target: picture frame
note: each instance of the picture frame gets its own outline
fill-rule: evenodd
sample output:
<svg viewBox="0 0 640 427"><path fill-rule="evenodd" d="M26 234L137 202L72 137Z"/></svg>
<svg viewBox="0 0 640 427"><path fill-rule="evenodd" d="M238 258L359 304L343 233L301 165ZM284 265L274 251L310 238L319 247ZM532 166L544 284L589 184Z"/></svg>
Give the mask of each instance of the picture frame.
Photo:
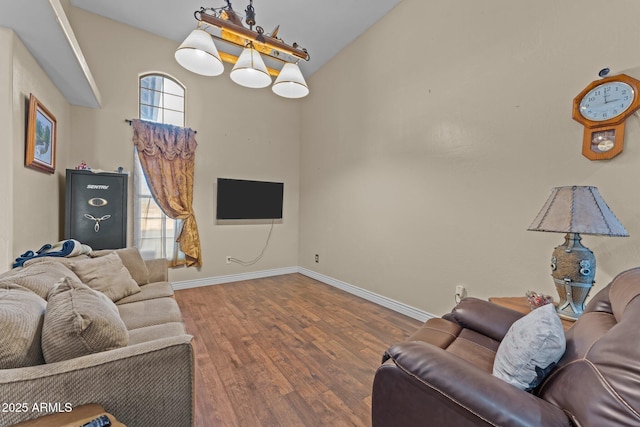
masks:
<svg viewBox="0 0 640 427"><path fill-rule="evenodd" d="M29 97L29 102L27 128L25 166L44 172L52 174L55 172L56 150L56 131L57 123L54 115L31 93Z"/></svg>

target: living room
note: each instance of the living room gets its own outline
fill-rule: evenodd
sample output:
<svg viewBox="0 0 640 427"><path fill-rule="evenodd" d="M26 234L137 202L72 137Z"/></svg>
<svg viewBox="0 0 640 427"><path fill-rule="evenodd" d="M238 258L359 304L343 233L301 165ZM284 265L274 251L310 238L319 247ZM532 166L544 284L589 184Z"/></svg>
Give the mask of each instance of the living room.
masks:
<svg viewBox="0 0 640 427"><path fill-rule="evenodd" d="M18 254L60 240L64 213L64 170L84 162L97 169L133 168L132 128L123 120L138 117L138 75L151 71L168 73L187 87L186 125L197 130L194 207L202 244L203 267L171 269L170 282L185 286L204 282L302 270L322 280L423 316L439 316L452 310L456 285L462 285L474 297L521 296L529 289L554 294L548 266L553 247L563 242L560 234L526 232L554 186L595 185L631 236L623 239L587 235L582 242L597 254L596 292L621 271L636 266L640 247L636 242L640 219L628 189L638 181L640 123L636 115L627 121L624 151L612 160L592 161L581 155L583 126L572 119L572 100L606 67L639 78L640 39L634 33L640 5L627 1L604 7L593 0L523 4L502 1L460 2L404 0L307 80L312 93L301 101L282 100L270 92L239 88L224 76L214 79L191 74L174 61L175 42L65 4L66 12L102 96L101 108L76 107L66 100L11 29L0 29L0 127L7 150L0 160L3 187L0 192L5 208L0 214L0 256L7 270ZM250 258L261 252L269 225L218 225L215 220L215 184L218 176L285 182L284 220L275 226L268 250L259 264L249 267L226 263L226 257ZM58 126L57 167L53 176L23 167L28 93L34 93L56 117Z"/></svg>
<svg viewBox="0 0 640 427"><path fill-rule="evenodd" d="M203 268L172 270L172 282L246 273L248 269L224 263L227 255L250 257L262 248L267 228L215 226L214 197L216 176L285 182L284 222L276 227L268 255L253 270L268 270L299 266L437 315L449 310L458 283L474 296L521 295L527 290L553 291L547 268L552 247L562 242L558 236L525 232L554 186L595 184L632 237L625 239L591 237L585 244L599 256L597 283L604 284L622 269L634 266L638 249L633 239L639 221L625 195L635 178L634 137L638 132L635 120L628 121L625 152L611 161L590 161L581 155L582 126L571 119L571 101L605 67L632 75L636 64L626 56L635 50L634 37L625 37L625 25L616 25L615 40L594 35L592 41L575 35L585 22L594 22L609 11L571 5L553 6L554 14L539 5L469 4L460 11L444 3L429 5L405 0L309 80L313 92L301 102L285 102L266 91L240 90L226 79L205 78L183 70L174 60L175 43L72 7L68 14L103 97L102 109L76 107L68 104L13 34L4 30L4 131L12 155L3 156L4 200L12 209L3 211L3 258L7 267L18 254L61 238L63 188L59 176L83 161L99 169L133 168L132 132L123 119L137 117L137 77L141 73L159 69L181 80L187 87L187 124L198 132L194 206L202 238ZM58 172L52 176L24 168L26 100L30 92L36 93L58 120ZM402 66L414 50L413 42L390 48L387 34L406 31L405 40L419 40L424 53L416 66ZM411 16L429 16L454 16L453 23L439 17L424 28L403 24ZM369 52L374 48L389 50L395 61L381 61ZM33 196L21 198L26 187Z"/></svg>

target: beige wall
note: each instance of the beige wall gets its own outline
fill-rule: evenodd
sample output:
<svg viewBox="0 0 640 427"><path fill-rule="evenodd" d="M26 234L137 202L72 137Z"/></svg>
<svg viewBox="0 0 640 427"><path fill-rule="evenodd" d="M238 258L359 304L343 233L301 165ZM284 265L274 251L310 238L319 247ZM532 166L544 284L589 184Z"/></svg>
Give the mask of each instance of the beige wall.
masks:
<svg viewBox="0 0 640 427"><path fill-rule="evenodd" d="M228 77L228 72L217 78L202 77L182 69L173 58L177 43L92 14L75 8L70 8L69 18L102 95L103 108L99 110L77 107L72 108L72 154L64 167L73 167L83 160L93 168L113 170L120 166L132 171L133 160L132 129L123 120L138 117L138 75L149 72L164 72L186 85L186 125L198 131L194 195L194 208L200 234L204 264L201 270L181 268L170 271L172 281L181 281L277 268L296 266L298 262L298 201L300 126L300 103L284 101L266 89L257 91L236 86ZM284 220L275 226L269 246L263 259L252 267L242 267L236 264L226 264L226 255L247 260L256 257L264 246L269 230L269 224L219 225L215 223L215 186L217 177L278 181L285 183Z"/></svg>
<svg viewBox="0 0 640 427"><path fill-rule="evenodd" d="M301 160L299 265L435 314L442 314L453 306L455 285L464 284L472 296L523 295L528 288L556 295L550 276L549 262L552 249L563 241L562 234L526 232L554 185L595 185L629 232L630 238L584 236L583 243L594 251L598 262L596 291L620 270L639 265L640 242L639 182L640 158L640 121L637 114L628 120L625 151L612 161L591 162L581 155L582 127L571 119L572 100L605 66L640 77L640 40L636 29L640 3L622 0L617 7L605 8L596 0L542 1L527 4L502 0L429 1L405 0L310 79L312 91L304 110ZM318 265L313 260L315 253L321 255Z"/></svg>
<svg viewBox="0 0 640 427"><path fill-rule="evenodd" d="M12 162L8 188L11 188L12 224L12 241L9 257L9 261L27 250L37 250L45 243L53 243L62 238L64 189L64 169L70 150L70 127L71 117L69 104L19 39L12 31L7 30L13 35L11 43L11 85L12 89L11 102L11 146L7 155ZM57 119L57 128L56 173L50 174L24 167L24 163L28 102L30 93L34 94L39 100Z"/></svg>
<svg viewBox="0 0 640 427"><path fill-rule="evenodd" d="M0 209L0 272L8 269L13 257L12 247L13 235L13 212L11 208L13 200L13 142L12 97L13 51L13 41L14 33L10 30L0 27L0 139L3 150L7 150L5 155L0 157L0 204L5 209Z"/></svg>

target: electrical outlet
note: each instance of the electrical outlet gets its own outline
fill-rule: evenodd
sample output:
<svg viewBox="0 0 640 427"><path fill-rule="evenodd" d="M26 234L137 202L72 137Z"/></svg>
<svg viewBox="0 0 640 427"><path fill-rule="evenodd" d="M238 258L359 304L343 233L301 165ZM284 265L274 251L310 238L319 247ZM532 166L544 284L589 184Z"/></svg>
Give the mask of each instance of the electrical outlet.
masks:
<svg viewBox="0 0 640 427"><path fill-rule="evenodd" d="M230 256L226 256L226 264L230 264L231 263L231 259L232 257Z"/></svg>
<svg viewBox="0 0 640 427"><path fill-rule="evenodd" d="M319 263L319 254L315 254L315 262L318 263Z"/></svg>

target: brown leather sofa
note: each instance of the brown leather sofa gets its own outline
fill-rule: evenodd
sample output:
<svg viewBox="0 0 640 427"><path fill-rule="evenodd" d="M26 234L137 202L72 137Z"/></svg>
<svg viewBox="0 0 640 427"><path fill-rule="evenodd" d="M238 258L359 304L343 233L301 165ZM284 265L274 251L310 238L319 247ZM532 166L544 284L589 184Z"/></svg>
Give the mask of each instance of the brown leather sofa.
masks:
<svg viewBox="0 0 640 427"><path fill-rule="evenodd" d="M393 426L551 426L603 427L608 426L640 426L640 296L640 267L623 272L591 299L584 313L566 334L566 352L556 367L532 393L525 392L493 376L492 369L495 353L510 325L523 315L480 299L466 298L446 316L429 320L405 342L394 345L385 354L384 361L377 371L373 382L372 427Z"/></svg>

